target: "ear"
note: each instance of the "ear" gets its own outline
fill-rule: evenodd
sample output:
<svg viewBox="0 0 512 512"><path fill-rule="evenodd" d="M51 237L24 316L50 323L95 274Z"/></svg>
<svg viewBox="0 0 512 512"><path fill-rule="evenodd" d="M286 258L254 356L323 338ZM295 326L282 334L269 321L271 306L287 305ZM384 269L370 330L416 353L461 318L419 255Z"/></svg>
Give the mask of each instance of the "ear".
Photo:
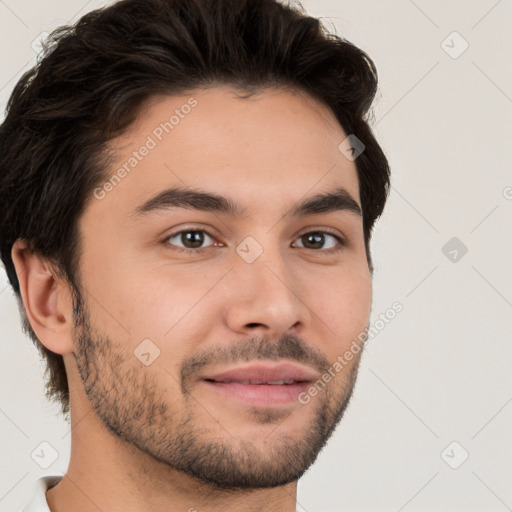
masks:
<svg viewBox="0 0 512 512"><path fill-rule="evenodd" d="M35 333L43 345L51 351L62 355L73 352L73 312L71 295L69 291L69 285L56 277L56 273L52 272L53 264L47 259L40 255L29 250L25 241L19 238L14 244L12 250L12 258L15 266L20 288L20 292L28 319Z"/></svg>

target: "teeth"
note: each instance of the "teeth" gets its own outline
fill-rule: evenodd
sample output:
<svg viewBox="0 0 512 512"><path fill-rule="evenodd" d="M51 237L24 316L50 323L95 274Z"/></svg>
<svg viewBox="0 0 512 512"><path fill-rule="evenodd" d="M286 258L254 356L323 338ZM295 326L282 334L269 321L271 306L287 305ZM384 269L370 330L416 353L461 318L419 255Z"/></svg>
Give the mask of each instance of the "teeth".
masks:
<svg viewBox="0 0 512 512"><path fill-rule="evenodd" d="M246 385L266 384L267 385L284 385L291 384L295 381L292 379L287 379L289 380L271 381L222 381L222 383L230 383L235 382Z"/></svg>

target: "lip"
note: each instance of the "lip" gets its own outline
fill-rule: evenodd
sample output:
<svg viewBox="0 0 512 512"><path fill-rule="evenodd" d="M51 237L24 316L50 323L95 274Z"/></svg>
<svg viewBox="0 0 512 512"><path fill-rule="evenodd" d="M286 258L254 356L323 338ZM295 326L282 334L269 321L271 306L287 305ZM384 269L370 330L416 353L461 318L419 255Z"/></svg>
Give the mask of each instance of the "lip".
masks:
<svg viewBox="0 0 512 512"><path fill-rule="evenodd" d="M238 383L250 381L252 383L265 383L279 381L291 380L299 382L310 382L318 379L318 374L309 368L287 362L282 363L259 363L246 365L231 369L222 372L203 375L201 379L210 381L221 382L229 381Z"/></svg>
<svg viewBox="0 0 512 512"><path fill-rule="evenodd" d="M257 385L243 384L235 382L225 383L210 381L202 381L209 389L230 399L234 399L254 407L267 408L281 407L295 403L299 404L299 395L307 390L311 382L304 382L286 385L267 385L263 384Z"/></svg>
<svg viewBox="0 0 512 512"><path fill-rule="evenodd" d="M278 407L298 402L299 395L306 390L317 377L316 373L310 369L290 363L268 364L259 363L244 366L213 374L204 375L201 380L212 390L224 396L253 406L267 408ZM266 384L266 382L286 381L293 380L292 384ZM253 382L261 382L256 384Z"/></svg>

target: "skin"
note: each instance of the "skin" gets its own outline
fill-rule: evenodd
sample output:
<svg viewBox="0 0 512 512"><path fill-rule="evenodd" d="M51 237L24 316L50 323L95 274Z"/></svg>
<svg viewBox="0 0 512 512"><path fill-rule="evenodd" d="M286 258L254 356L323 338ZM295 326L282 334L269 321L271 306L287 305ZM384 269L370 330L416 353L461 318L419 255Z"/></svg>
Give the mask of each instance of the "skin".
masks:
<svg viewBox="0 0 512 512"><path fill-rule="evenodd" d="M82 320L75 325L70 291L46 259L27 250L21 241L12 249L27 315L39 339L48 349L63 355L69 381L72 432L71 459L66 476L45 495L52 512L120 511L127 512L296 511L297 480L315 459L340 420L352 394L360 352L306 406L298 402L278 407L253 407L210 390L199 378L205 371L218 372L251 361L289 361L310 368L320 376L368 325L372 298L372 282L366 258L361 217L347 210L293 219L286 215L294 203L309 196L343 186L360 205L356 166L337 149L346 136L330 110L306 94L282 89L265 91L244 100L227 87L219 86L181 96L152 98L127 132L110 142L117 155L111 171L117 170L169 114L194 97L198 104L104 199L91 198L79 223L84 247L80 260L80 284L85 306ZM180 185L228 196L247 209L244 217L174 208L135 218L129 214L141 203L167 187ZM187 240L174 234L187 228L205 231L202 253L180 253ZM329 233L317 249L302 235L328 227L348 241L339 252L326 252L338 243ZM264 250L254 262L248 263L235 250L247 236L253 237ZM144 339L150 339L161 354L147 367L133 353ZM202 367L190 363L202 360Z"/></svg>

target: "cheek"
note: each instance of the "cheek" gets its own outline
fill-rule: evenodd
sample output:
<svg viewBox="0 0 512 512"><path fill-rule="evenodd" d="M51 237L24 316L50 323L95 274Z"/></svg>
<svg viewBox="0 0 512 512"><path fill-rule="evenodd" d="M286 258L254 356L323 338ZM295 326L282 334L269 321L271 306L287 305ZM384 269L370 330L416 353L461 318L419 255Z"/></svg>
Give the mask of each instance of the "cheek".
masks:
<svg viewBox="0 0 512 512"><path fill-rule="evenodd" d="M114 285L115 294L118 298L115 302L116 314L128 331L132 340L149 338L162 349L169 346L176 346L175 340L200 338L203 328L207 334L209 327L205 321L204 312L213 306L210 298L220 299L213 293L208 293L219 279L218 271L206 275L195 272L189 272L178 266L160 265L152 268L148 266L138 272L134 271L134 267L118 270L120 278Z"/></svg>
<svg viewBox="0 0 512 512"><path fill-rule="evenodd" d="M90 293L86 297L93 321L100 331L122 342L136 345L143 339L160 339L175 324L175 305L179 303L176 299L178 294L173 284L162 279L162 271L151 270L118 254L111 252L108 257L102 260L90 258L84 270L85 286Z"/></svg>
<svg viewBox="0 0 512 512"><path fill-rule="evenodd" d="M370 273L362 270L332 276L332 279L319 290L317 290L317 298L311 306L313 312L327 327L328 335L339 348L340 342L344 346L348 344L365 330L369 320L372 300L372 283Z"/></svg>

